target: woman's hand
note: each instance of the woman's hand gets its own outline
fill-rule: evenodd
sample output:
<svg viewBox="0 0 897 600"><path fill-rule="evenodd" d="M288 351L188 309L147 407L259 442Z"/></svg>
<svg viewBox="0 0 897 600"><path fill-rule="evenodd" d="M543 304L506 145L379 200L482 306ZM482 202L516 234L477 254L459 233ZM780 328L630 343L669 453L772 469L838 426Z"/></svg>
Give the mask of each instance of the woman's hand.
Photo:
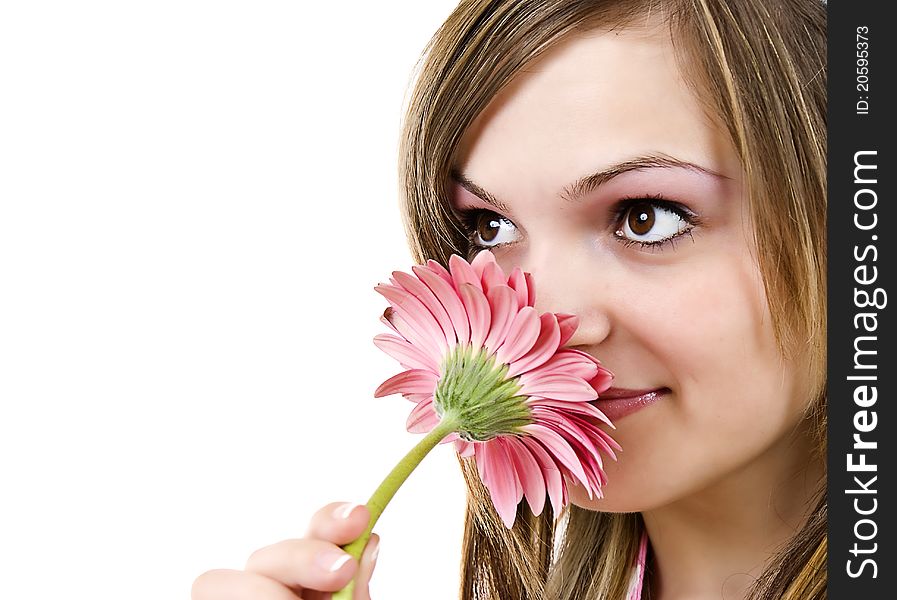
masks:
<svg viewBox="0 0 897 600"><path fill-rule="evenodd" d="M356 539L365 531L371 515L365 506L342 503L334 503L324 507L313 516L306 535L300 539L288 539L257 550L250 556L243 571L220 569L212 570L202 574L193 582L191 600L328 600L332 592L340 590L355 576L356 581L353 600L369 600L369 582L375 566L379 537L373 534L364 551L360 565L338 547Z"/></svg>

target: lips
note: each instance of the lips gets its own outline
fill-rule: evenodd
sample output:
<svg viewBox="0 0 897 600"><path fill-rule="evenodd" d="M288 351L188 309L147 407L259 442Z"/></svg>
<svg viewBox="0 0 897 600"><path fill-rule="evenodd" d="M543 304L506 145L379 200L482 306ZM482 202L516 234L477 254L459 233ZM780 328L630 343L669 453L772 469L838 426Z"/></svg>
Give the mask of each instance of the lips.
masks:
<svg viewBox="0 0 897 600"><path fill-rule="evenodd" d="M592 404L598 408L614 423L620 419L654 403L669 393L670 389L665 387L646 389L632 389L612 387L604 391Z"/></svg>

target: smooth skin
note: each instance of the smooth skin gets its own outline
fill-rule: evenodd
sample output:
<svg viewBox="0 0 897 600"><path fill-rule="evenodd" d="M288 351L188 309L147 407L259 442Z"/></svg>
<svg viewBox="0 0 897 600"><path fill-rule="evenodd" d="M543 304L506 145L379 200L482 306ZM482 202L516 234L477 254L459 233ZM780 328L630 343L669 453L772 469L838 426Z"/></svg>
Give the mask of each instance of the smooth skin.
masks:
<svg viewBox="0 0 897 600"><path fill-rule="evenodd" d="M353 600L370 600L369 583L376 564L379 536L373 534L363 553L360 564L339 548L362 535L371 515L366 507L349 503L331 503L314 514L304 538L284 540L257 550L250 556L243 570L215 569L202 574L193 582L191 599L199 600L328 600L333 592L340 590L358 573Z"/></svg>

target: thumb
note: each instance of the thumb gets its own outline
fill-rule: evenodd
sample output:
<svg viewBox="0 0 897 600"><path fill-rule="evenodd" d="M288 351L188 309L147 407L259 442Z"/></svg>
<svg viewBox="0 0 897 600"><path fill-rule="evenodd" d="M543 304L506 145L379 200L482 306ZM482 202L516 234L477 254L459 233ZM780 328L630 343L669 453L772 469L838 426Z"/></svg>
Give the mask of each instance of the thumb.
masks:
<svg viewBox="0 0 897 600"><path fill-rule="evenodd" d="M371 600L370 596L369 583L376 565L377 555L379 551L379 545L380 539L377 534L372 534L363 552L358 572L355 577L355 584L353 600Z"/></svg>

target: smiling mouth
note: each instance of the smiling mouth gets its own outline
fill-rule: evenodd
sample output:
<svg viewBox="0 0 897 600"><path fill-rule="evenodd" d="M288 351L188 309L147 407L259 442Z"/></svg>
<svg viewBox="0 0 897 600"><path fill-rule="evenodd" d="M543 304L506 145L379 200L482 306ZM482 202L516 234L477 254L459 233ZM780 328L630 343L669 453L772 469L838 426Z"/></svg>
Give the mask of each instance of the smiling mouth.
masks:
<svg viewBox="0 0 897 600"><path fill-rule="evenodd" d="M616 388L612 387L600 394L598 399L591 403L605 414L615 425L617 420L653 404L670 393L670 389L665 387L645 389L636 389Z"/></svg>

